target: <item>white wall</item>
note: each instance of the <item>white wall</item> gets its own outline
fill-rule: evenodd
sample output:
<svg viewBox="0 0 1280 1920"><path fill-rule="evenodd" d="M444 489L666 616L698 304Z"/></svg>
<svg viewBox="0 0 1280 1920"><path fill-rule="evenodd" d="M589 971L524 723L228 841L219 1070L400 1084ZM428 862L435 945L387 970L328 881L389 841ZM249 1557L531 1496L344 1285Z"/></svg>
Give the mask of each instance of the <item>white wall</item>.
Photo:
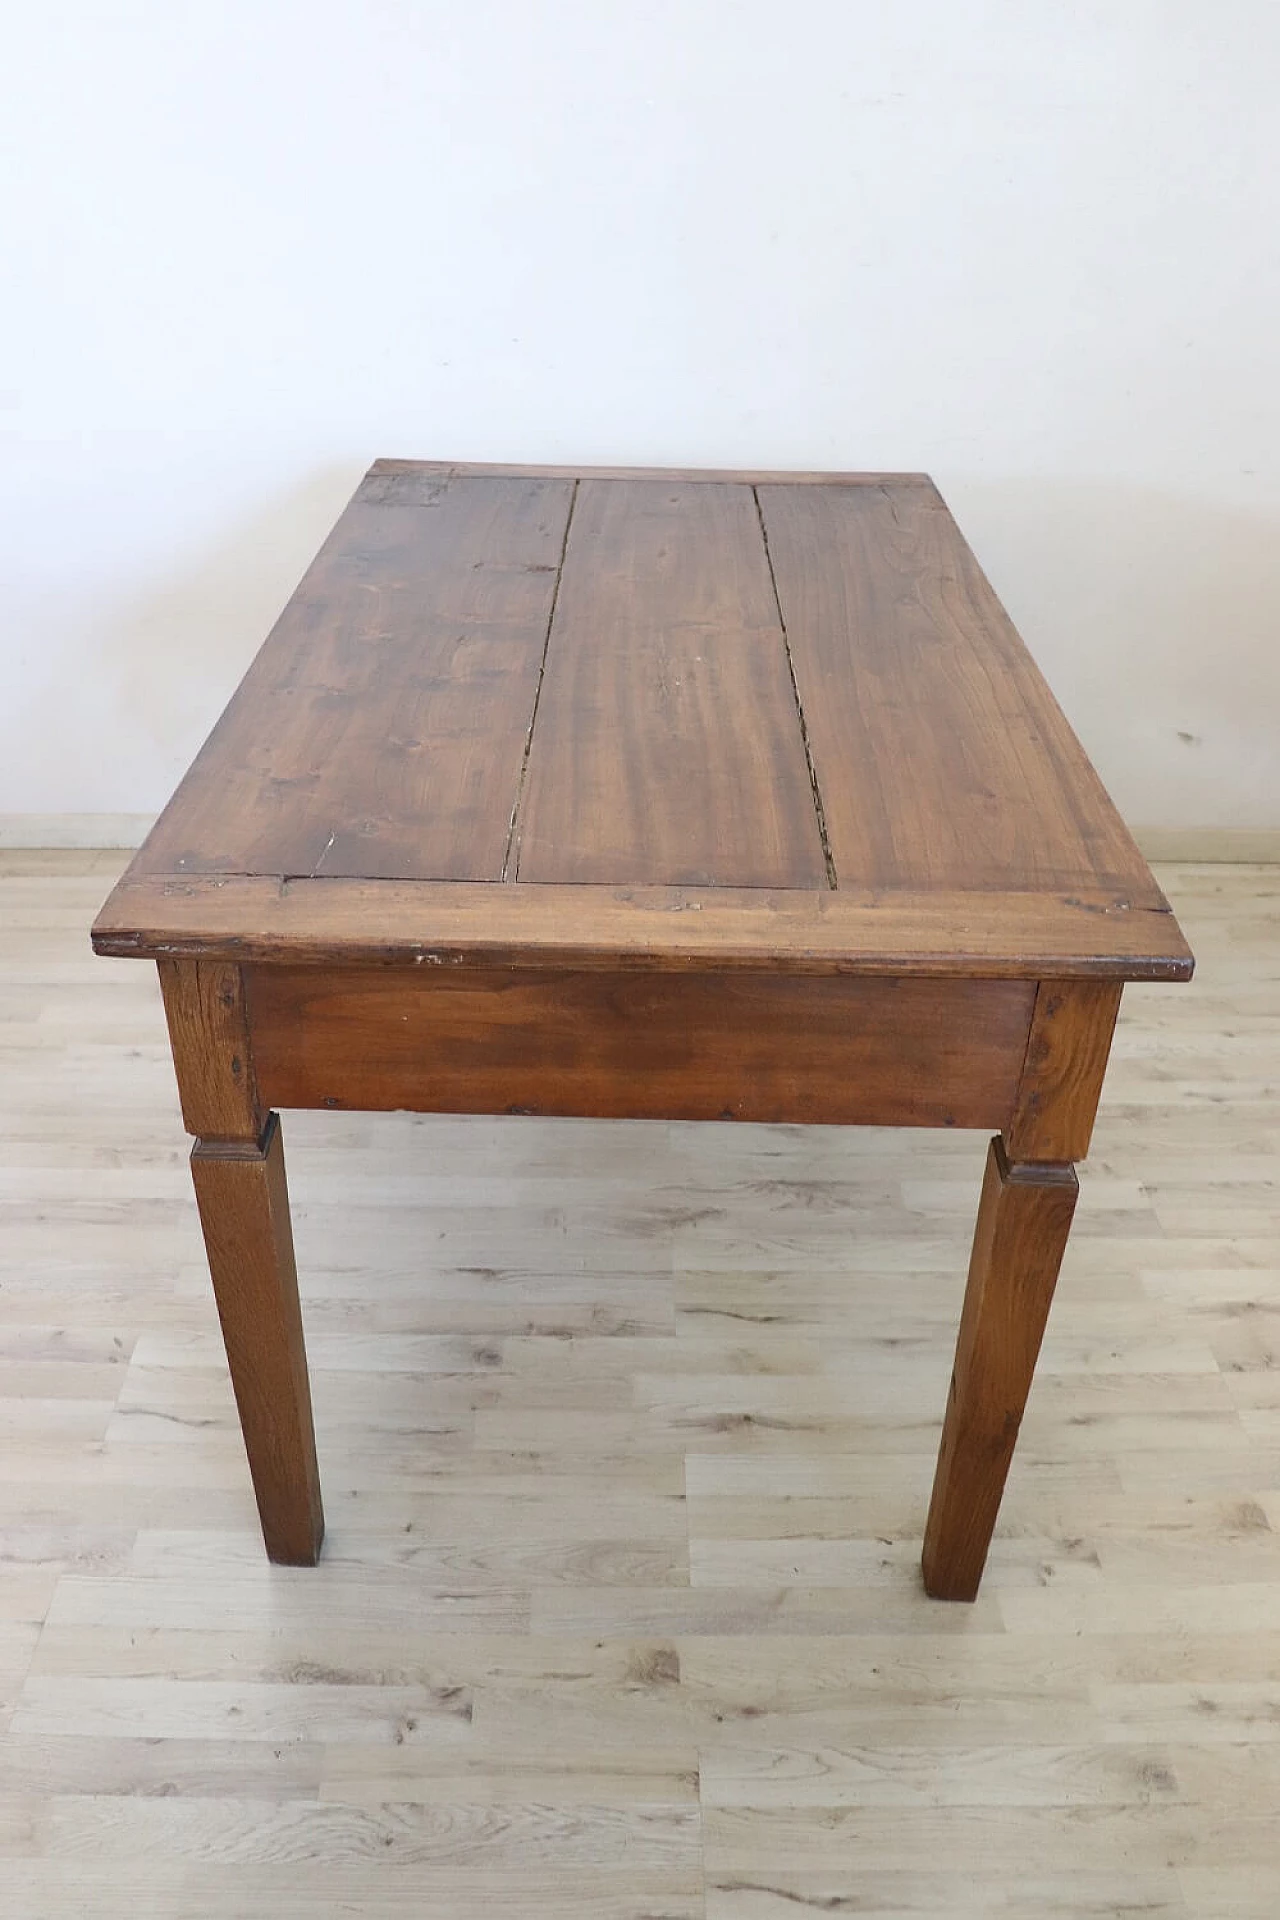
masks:
<svg viewBox="0 0 1280 1920"><path fill-rule="evenodd" d="M46 0L6 10L0 130L5 178L0 420L7 430L0 527L0 811L152 811L163 801L364 465L380 453L452 458L928 468L935 475L1125 811L1139 824L1280 826L1280 6L1257 0L452 0Z"/></svg>

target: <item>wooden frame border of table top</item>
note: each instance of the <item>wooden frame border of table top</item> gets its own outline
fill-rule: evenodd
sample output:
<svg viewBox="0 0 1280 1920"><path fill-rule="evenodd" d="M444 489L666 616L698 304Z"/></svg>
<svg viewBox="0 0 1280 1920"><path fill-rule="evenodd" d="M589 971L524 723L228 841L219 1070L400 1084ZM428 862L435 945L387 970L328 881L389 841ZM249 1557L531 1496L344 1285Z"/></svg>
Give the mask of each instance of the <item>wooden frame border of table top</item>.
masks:
<svg viewBox="0 0 1280 1920"><path fill-rule="evenodd" d="M1192 974L1193 959L1168 908L1136 907L1120 896L1088 889L1055 895L1011 893L632 888L521 883L435 882L140 873L126 876L103 907L92 933L97 953L130 957L205 957L292 964L507 965L562 967L744 968L767 971L1031 979L1186 980Z"/></svg>
<svg viewBox="0 0 1280 1920"><path fill-rule="evenodd" d="M751 485L843 485L881 487L890 484L915 486L931 494L940 506L946 506L930 474L919 472L873 472L650 468L618 466L588 467L427 461L390 457L376 459L368 471L371 476L433 476L441 480L478 477L589 480L643 480Z"/></svg>

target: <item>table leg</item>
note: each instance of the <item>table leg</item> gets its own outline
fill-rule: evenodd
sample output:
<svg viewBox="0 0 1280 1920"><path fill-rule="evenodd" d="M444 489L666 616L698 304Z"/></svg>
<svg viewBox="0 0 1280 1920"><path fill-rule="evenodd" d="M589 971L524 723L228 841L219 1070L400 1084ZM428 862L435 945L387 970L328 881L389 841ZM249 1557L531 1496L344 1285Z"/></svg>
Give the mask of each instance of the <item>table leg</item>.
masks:
<svg viewBox="0 0 1280 1920"><path fill-rule="evenodd" d="M243 977L235 965L201 961L158 962L185 1124L196 1137L191 1157L192 1174L213 1285L268 1557L279 1564L314 1565L324 1532L306 1357L278 1114L262 1112L257 1093Z"/></svg>
<svg viewBox="0 0 1280 1920"><path fill-rule="evenodd" d="M260 1142L197 1141L191 1154L191 1167L211 1276L268 1558L280 1564L315 1565L324 1530L307 1366L278 1115L271 1113Z"/></svg>
<svg viewBox="0 0 1280 1920"><path fill-rule="evenodd" d="M926 1589L936 1598L972 1601L977 1594L1079 1191L1074 1164L1087 1155L1121 997L1117 981L1045 981L1038 984L1021 1076L1009 1121L989 1149L953 1372L924 1544L923 1565Z"/></svg>
<svg viewBox="0 0 1280 1920"><path fill-rule="evenodd" d="M1078 1184L1071 1164L1010 1164L998 1137L989 1148L953 1373L924 1544L924 1579L929 1594L942 1599L973 1600L978 1590L1077 1199Z"/></svg>

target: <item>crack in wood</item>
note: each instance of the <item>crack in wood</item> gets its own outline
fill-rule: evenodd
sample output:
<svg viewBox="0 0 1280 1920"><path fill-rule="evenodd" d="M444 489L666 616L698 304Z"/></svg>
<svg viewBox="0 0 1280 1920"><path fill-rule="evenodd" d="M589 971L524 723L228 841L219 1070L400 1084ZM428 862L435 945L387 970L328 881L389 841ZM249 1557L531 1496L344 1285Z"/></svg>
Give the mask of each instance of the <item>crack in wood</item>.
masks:
<svg viewBox="0 0 1280 1920"><path fill-rule="evenodd" d="M828 884L831 890L838 890L837 873L828 835L824 807L796 673L785 616L782 607L758 487L752 486L752 492L788 667L791 688L808 774Z"/></svg>
<svg viewBox="0 0 1280 1920"><path fill-rule="evenodd" d="M550 644L563 577L570 531L578 497L580 482L575 478L572 487L540 661L515 796L511 812L506 846L500 876L502 883L518 878L519 856L518 821L527 779L534 733Z"/></svg>

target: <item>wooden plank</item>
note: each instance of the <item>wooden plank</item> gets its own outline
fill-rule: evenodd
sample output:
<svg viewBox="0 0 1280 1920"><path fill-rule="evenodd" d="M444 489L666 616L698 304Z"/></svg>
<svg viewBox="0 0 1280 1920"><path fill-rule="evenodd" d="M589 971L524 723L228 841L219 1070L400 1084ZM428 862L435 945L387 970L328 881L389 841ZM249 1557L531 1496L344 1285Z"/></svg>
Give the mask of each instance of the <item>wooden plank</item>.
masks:
<svg viewBox="0 0 1280 1920"><path fill-rule="evenodd" d="M414 967L483 962L531 966L696 968L714 965L729 969L1031 978L1188 979L1193 960L1168 909L1135 908L1123 898L1093 889L1070 893L790 891L527 885L496 886L318 879L285 883L260 877L135 875L127 874L97 917L92 936L96 952L121 956L200 955L319 964L375 961Z"/></svg>
<svg viewBox="0 0 1280 1920"><path fill-rule="evenodd" d="M1035 990L1027 982L865 980L836 976L804 980L775 975L442 970L415 974L376 968L341 972L265 967L249 971L250 1018L263 1097L282 1106L805 1123L1000 1126L1009 1113L1025 1049Z"/></svg>
<svg viewBox="0 0 1280 1920"><path fill-rule="evenodd" d="M502 872L572 496L568 481L531 478L451 479L446 473L409 479L368 475L313 564L136 861L137 870L497 880Z"/></svg>
<svg viewBox="0 0 1280 1920"><path fill-rule="evenodd" d="M1024 1069L1020 1081L1014 1114L1004 1134L1010 1159L1025 1161L1077 1161L1087 1156L1122 993L1119 983L1045 980L1038 990Z"/></svg>
<svg viewBox="0 0 1280 1920"><path fill-rule="evenodd" d="M826 883L822 846L787 660L754 500L747 487L648 480L580 483L566 552L522 803L516 822L514 874L531 882L811 888Z"/></svg>
<svg viewBox="0 0 1280 1920"><path fill-rule="evenodd" d="M1060 891L1081 887L1116 888L1136 907L1161 907L1164 899L1078 742L947 510L924 489L895 482L878 487L762 485L760 506L824 809L829 842L840 886Z"/></svg>

